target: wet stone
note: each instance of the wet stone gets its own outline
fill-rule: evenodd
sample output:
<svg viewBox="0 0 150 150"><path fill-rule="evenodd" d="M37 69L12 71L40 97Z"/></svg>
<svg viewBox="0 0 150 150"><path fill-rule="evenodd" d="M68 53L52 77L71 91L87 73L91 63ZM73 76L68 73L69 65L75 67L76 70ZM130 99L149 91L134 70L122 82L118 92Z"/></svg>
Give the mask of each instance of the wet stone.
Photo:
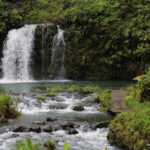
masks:
<svg viewBox="0 0 150 150"><path fill-rule="evenodd" d="M60 124L60 127L62 127L62 129L66 129L67 127L72 128L74 128L74 124L70 122L68 122L66 123Z"/></svg>
<svg viewBox="0 0 150 150"><path fill-rule="evenodd" d="M96 130L98 128L107 128L110 122L111 121L107 120L106 121L98 123L93 126L93 129Z"/></svg>
<svg viewBox="0 0 150 150"><path fill-rule="evenodd" d="M68 134L78 134L78 131L76 129L72 128L67 128Z"/></svg>
<svg viewBox="0 0 150 150"><path fill-rule="evenodd" d="M56 120L58 119L49 117L45 119L47 120L45 121L49 122L58 121Z"/></svg>
<svg viewBox="0 0 150 150"><path fill-rule="evenodd" d="M84 106L80 105L76 105L78 106L74 106L73 109L73 110L78 111L84 111Z"/></svg>
<svg viewBox="0 0 150 150"><path fill-rule="evenodd" d="M38 121L33 121L32 124L42 125L46 124L46 122Z"/></svg>
<svg viewBox="0 0 150 150"><path fill-rule="evenodd" d="M24 126L18 126L20 127L15 127L13 130L13 132L27 132L28 130L28 128Z"/></svg>
<svg viewBox="0 0 150 150"><path fill-rule="evenodd" d="M49 125L44 125L46 126L42 126L41 129L42 130L45 132L52 132L52 127Z"/></svg>
<svg viewBox="0 0 150 150"><path fill-rule="evenodd" d="M17 134L13 134L12 133L11 138L16 138L20 136Z"/></svg>
<svg viewBox="0 0 150 150"><path fill-rule="evenodd" d="M33 127L29 129L29 131L36 132L36 133L40 133L41 132L41 128L39 127Z"/></svg>

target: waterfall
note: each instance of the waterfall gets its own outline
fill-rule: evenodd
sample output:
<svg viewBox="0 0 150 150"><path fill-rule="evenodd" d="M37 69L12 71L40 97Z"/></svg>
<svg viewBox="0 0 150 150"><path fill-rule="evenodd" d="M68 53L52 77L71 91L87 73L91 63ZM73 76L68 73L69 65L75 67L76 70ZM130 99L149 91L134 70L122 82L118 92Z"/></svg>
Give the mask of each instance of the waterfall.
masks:
<svg viewBox="0 0 150 150"><path fill-rule="evenodd" d="M34 45L34 35L36 27L36 25L25 25L24 27L17 29L10 30L4 43L3 54L2 64L3 78L5 80L28 80L32 79L31 76L30 64L31 58L30 60L32 50Z"/></svg>
<svg viewBox="0 0 150 150"><path fill-rule="evenodd" d="M64 34L64 30L60 29L59 25L58 27L57 25L58 30L57 34L54 36L53 43L52 51L51 60L51 67L52 71L51 73L51 77L57 79L65 79L66 77L66 73L64 61L65 57L65 45Z"/></svg>

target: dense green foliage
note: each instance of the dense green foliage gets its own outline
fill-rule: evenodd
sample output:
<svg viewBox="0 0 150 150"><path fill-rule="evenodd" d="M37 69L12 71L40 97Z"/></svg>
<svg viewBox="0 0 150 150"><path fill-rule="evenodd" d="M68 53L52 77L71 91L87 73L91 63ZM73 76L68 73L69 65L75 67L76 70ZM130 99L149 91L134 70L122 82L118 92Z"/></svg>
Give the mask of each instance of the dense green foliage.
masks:
<svg viewBox="0 0 150 150"><path fill-rule="evenodd" d="M122 147L126 147L128 149L133 150L146 150L148 149L147 145L150 141L150 132L149 134L150 128L150 110L146 109L148 110L143 110L138 113L130 111L120 114L112 121L109 127L110 130L109 131L108 138L110 142L115 143Z"/></svg>
<svg viewBox="0 0 150 150"><path fill-rule="evenodd" d="M150 16L150 4L148 0L129 1L121 0L115 0L109 1L105 0L99 1L101 0L86 0L78 1L74 0L76 1L72 1L72 7L68 8L65 12L65 16L68 22L71 26L72 32L70 39L67 46L67 55L66 59L70 62L67 66L71 77L79 78L94 79L113 79L111 78L128 79L134 77L137 72L142 74L144 69L149 63L149 49L150 45L149 44L150 26L149 22Z"/></svg>
<svg viewBox="0 0 150 150"><path fill-rule="evenodd" d="M150 143L150 104L149 93L146 93L143 99L143 91L145 94L145 90L149 89L150 84L149 83L149 72L148 74L143 76L143 75L136 78L135 79L139 81L137 84L127 89L126 104L128 107L128 111L118 115L111 123L109 127L110 127L108 138L112 143L117 143L119 146L123 147L127 147L128 149L141 150L141 149L146 150L148 149L148 145L146 145Z"/></svg>
<svg viewBox="0 0 150 150"><path fill-rule="evenodd" d="M0 98L0 120L3 119L7 119L17 117L20 113L17 111L15 106L13 106L13 103L11 97L7 95L2 95L1 93Z"/></svg>
<svg viewBox="0 0 150 150"><path fill-rule="evenodd" d="M68 30L66 37L67 44L66 47L66 67L69 78L78 79L130 79L138 74L143 74L145 70L149 65L150 45L150 26L149 22L150 16L150 5L149 0L135 0L131 1L119 0L114 0L110 1L106 0L84 0L80 1L76 0L39 0L33 1L21 0L23 1L15 0L0 0L0 43L4 40L5 35L9 29L18 27L26 23L37 23L54 21L64 25Z"/></svg>
<svg viewBox="0 0 150 150"><path fill-rule="evenodd" d="M133 79L138 81L138 82L137 86L136 84L134 88L138 89L134 91L136 91L136 97L134 97L138 99L139 98L141 99L138 101L142 102L146 101L150 101L150 71L148 71L148 73L144 75L136 77L136 78Z"/></svg>

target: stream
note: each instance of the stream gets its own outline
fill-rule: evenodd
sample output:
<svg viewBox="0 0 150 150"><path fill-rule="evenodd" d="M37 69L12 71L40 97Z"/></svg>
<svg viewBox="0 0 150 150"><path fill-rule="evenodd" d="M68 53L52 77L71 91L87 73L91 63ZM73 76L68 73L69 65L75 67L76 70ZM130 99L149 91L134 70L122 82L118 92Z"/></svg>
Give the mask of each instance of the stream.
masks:
<svg viewBox="0 0 150 150"><path fill-rule="evenodd" d="M46 81L40 82L18 83L0 83L0 91L11 91L11 95L13 99L14 103L19 99L18 104L18 109L22 112L20 116L16 119L11 120L6 124L2 124L0 130L0 150L11 150L15 149L16 141L20 140L24 140L29 136L33 142L37 141L41 142L45 141L48 137L52 137L56 143L58 150L62 150L63 145L66 140L71 146L71 150L105 150L106 146L110 150L120 150L118 147L110 145L107 139L108 128L95 128L95 125L100 122L113 119L114 118L110 114L97 111L97 109L101 104L95 104L84 102L88 99L94 97L91 95L84 96L77 93L69 93L63 92L59 93L54 97L47 97L45 101L37 100L36 97L37 95L41 95L41 93L36 93L33 91L37 88L45 89L48 87L61 86L59 87L65 88L72 85L77 85L81 87L91 84L100 86L104 88L118 88L126 86L132 83L131 82L123 81L99 81L95 82L83 81L68 81ZM25 131L21 132L14 132L14 128L21 126L28 128L36 128L48 125L52 127L52 132L46 132L42 131L38 133ZM81 105L84 106L84 111L77 111L73 110L73 106ZM73 128L69 129L62 128L62 126L69 122L73 124ZM33 124L33 122L38 122L46 122L46 125L41 125ZM51 122L47 122L46 119L49 118L56 118ZM71 133L75 131L75 134Z"/></svg>

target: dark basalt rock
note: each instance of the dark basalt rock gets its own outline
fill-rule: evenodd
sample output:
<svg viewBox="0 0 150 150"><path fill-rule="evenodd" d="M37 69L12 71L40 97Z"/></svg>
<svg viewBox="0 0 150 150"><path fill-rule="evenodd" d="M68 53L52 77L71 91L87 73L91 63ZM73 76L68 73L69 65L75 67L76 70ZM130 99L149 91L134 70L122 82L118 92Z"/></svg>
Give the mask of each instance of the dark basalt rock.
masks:
<svg viewBox="0 0 150 150"><path fill-rule="evenodd" d="M13 132L27 132L28 130L28 128L24 126L18 126L20 127L15 127L13 130Z"/></svg>
<svg viewBox="0 0 150 150"><path fill-rule="evenodd" d="M73 110L78 111L84 111L84 106L80 105L76 106L75 107L74 105Z"/></svg>
<svg viewBox="0 0 150 150"><path fill-rule="evenodd" d="M32 131L33 132L40 133L41 132L41 128L39 127L31 127L30 129L29 127L29 132Z"/></svg>
<svg viewBox="0 0 150 150"><path fill-rule="evenodd" d="M59 126L63 129L71 128L74 128L74 124L70 122L66 122L68 123L64 123Z"/></svg>
<svg viewBox="0 0 150 150"><path fill-rule="evenodd" d="M16 138L20 136L17 134L13 134L12 133L11 138Z"/></svg>
<svg viewBox="0 0 150 150"><path fill-rule="evenodd" d="M35 31L35 35L34 46L33 51L31 57L32 62L31 63L31 67L33 74L34 79L39 79L37 80L44 78L42 79L47 79L49 76L49 68L51 64L51 56L52 52L51 52L53 44L53 39L54 37L57 33L57 25L53 23L48 23L50 24L42 24L38 25Z"/></svg>
<svg viewBox="0 0 150 150"><path fill-rule="evenodd" d="M68 134L78 134L78 131L76 129L72 128L67 128Z"/></svg>
<svg viewBox="0 0 150 150"><path fill-rule="evenodd" d="M49 122L58 121L56 120L58 119L49 117L45 119L47 120L45 121Z"/></svg>
<svg viewBox="0 0 150 150"><path fill-rule="evenodd" d="M32 124L42 125L46 124L46 122L38 121L33 121Z"/></svg>
<svg viewBox="0 0 150 150"><path fill-rule="evenodd" d="M52 127L49 125L44 125L46 126L42 126L41 129L42 130L45 132L52 132Z"/></svg>
<svg viewBox="0 0 150 150"><path fill-rule="evenodd" d="M96 130L98 128L107 128L110 122L111 121L107 120L106 121L98 123L93 126L93 129Z"/></svg>

